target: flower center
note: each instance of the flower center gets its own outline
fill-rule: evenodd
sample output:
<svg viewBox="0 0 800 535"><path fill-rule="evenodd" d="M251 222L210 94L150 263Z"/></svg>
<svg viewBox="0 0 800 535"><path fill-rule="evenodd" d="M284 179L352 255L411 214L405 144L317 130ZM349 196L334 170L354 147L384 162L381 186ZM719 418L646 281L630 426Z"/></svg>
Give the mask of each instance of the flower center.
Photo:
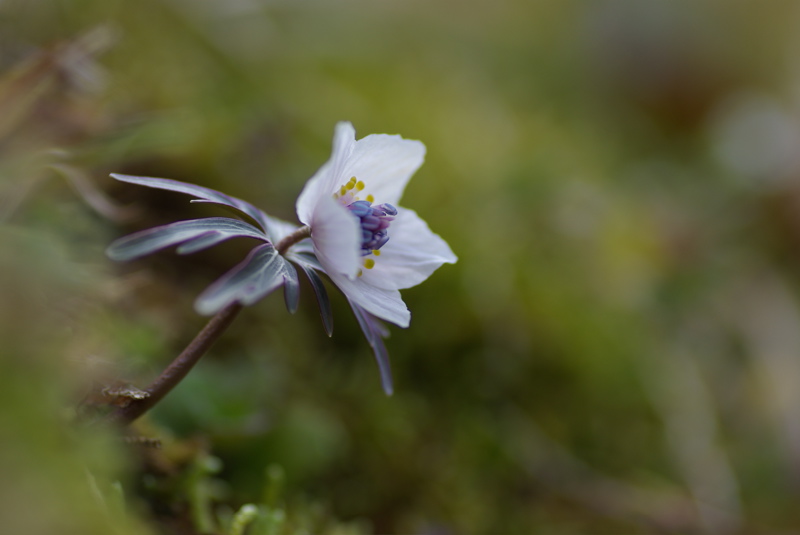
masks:
<svg viewBox="0 0 800 535"><path fill-rule="evenodd" d="M362 256L366 256L377 251L389 241L388 230L391 222L397 214L397 210L391 205L387 203L373 206L370 201L362 200L357 200L347 206L350 211L359 218L362 233L361 242Z"/></svg>
<svg viewBox="0 0 800 535"><path fill-rule="evenodd" d="M353 176L348 183L342 186L334 196L338 200L359 219L361 232L361 256L368 256L372 254L380 256L379 250L389 241L388 229L397 214L396 208L387 203L373 205L374 199L373 195L367 195L365 199L361 199L357 194L365 188L365 184ZM364 267L371 269L375 263L374 259L370 258L364 260Z"/></svg>

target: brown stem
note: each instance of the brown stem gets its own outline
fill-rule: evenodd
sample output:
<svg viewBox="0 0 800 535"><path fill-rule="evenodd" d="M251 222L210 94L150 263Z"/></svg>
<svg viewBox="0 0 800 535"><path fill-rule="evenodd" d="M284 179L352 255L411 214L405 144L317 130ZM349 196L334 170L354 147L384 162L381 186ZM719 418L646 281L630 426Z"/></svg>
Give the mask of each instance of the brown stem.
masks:
<svg viewBox="0 0 800 535"><path fill-rule="evenodd" d="M280 254L283 255L289 247L311 236L311 228L308 226L304 226L299 228L292 233L283 238L275 247L276 251Z"/></svg>
<svg viewBox="0 0 800 535"><path fill-rule="evenodd" d="M144 390L149 395L141 399L132 399L129 404L116 410L108 417L109 421L125 425L133 421L157 404L164 397L182 380L216 340L229 326L243 307L238 303L233 303L222 310L214 316L175 360Z"/></svg>
<svg viewBox="0 0 800 535"><path fill-rule="evenodd" d="M130 423L152 408L171 391L174 387L178 385L216 340L228 327L243 307L238 303L232 303L215 315L176 359L144 390L148 396L135 399L130 399L127 405L118 408L108 416L107 420L124 425ZM311 235L310 227L304 226L283 238L275 247L279 254L284 254L288 248Z"/></svg>

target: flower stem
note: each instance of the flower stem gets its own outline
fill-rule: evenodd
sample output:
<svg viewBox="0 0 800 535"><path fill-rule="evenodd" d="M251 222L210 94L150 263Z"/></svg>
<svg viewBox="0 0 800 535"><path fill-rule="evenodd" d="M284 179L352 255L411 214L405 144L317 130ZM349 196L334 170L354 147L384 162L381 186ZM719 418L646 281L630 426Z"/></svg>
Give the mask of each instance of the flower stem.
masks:
<svg viewBox="0 0 800 535"><path fill-rule="evenodd" d="M142 398L130 399L126 405L118 408L108 416L107 420L124 425L130 423L152 408L183 380L189 372L216 340L227 328L232 322L243 306L237 302L229 305L214 316L183 351L144 391L148 395ZM275 247L279 254L284 254L288 248L306 238L310 237L311 231L310 226L304 226L283 238Z"/></svg>
<svg viewBox="0 0 800 535"><path fill-rule="evenodd" d="M308 226L303 226L285 237L275 246L277 252L282 255L288 250L288 248L306 238L310 237L311 233L311 228Z"/></svg>
<svg viewBox="0 0 800 535"><path fill-rule="evenodd" d="M238 302L229 305L214 316L175 360L144 390L149 395L141 399L132 399L126 406L118 408L108 417L109 421L125 425L132 422L154 406L170 392L188 373L217 339L229 326L243 307Z"/></svg>

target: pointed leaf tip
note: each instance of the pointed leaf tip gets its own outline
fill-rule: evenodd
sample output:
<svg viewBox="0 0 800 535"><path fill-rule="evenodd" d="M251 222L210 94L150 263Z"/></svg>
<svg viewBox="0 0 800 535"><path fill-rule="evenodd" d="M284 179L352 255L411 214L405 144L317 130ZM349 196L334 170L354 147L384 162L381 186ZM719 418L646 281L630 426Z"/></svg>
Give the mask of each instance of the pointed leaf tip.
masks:
<svg viewBox="0 0 800 535"><path fill-rule="evenodd" d="M284 260L284 268L286 269L286 273L284 276L284 298L287 310L291 314L296 313L299 305L300 288L299 283L299 278L296 270L292 264Z"/></svg>
<svg viewBox="0 0 800 535"><path fill-rule="evenodd" d="M237 302L245 306L252 305L288 281L297 280L296 273L292 276L293 269L285 259L280 255L269 242L252 249L246 259L222 276L205 290L196 300L195 307L198 313L205 315L213 314L230 304Z"/></svg>
<svg viewBox="0 0 800 535"><path fill-rule="evenodd" d="M331 337L333 333L333 319L330 300L322 278L317 273L314 269L321 269L315 258L304 255L292 254L288 257L299 266L308 278L316 297L324 329L328 337Z"/></svg>
<svg viewBox="0 0 800 535"><path fill-rule="evenodd" d="M383 341L384 337L388 336L388 332L385 326L374 316L352 301L348 299L358 322L370 346L371 346L378 365L383 389L387 396L393 395L393 382L388 352Z"/></svg>

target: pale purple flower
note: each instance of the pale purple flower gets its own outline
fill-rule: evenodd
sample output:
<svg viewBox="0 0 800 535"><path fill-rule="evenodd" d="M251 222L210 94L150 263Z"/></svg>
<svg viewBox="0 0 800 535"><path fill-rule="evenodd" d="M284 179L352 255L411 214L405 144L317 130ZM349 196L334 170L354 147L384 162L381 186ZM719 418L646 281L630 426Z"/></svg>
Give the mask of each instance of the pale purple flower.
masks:
<svg viewBox="0 0 800 535"><path fill-rule="evenodd" d="M240 219L217 217L182 221L142 231L115 241L108 249L109 257L118 260L130 260L177 244L179 255L196 252L234 237L247 237L258 241L246 259L208 287L197 299L195 307L200 314L213 314L234 303L251 305L282 285L287 306L291 313L296 310L299 297L299 282L294 263L306 274L317 297L326 333L332 334L330 303L322 280L316 272L324 272L346 296L378 362L385 391L391 394L392 384L387 352L383 342L388 333L379 318L406 328L410 323L410 314L398 291L419 284L444 263L454 263L457 259L444 240L432 232L414 211L397 206L407 183L423 162L425 147L421 142L404 139L395 135L371 135L357 141L351 123L338 123L335 131L332 156L307 183L296 204L298 218L307 227L299 227L269 216L249 203L207 188L168 179L111 174L116 180L150 187L180 192L197 197L194 201L222 205L233 211Z"/></svg>
<svg viewBox="0 0 800 535"><path fill-rule="evenodd" d="M409 326L410 314L398 290L415 286L426 279L444 263L454 263L457 259L445 241L431 231L423 220L412 210L397 206L412 174L424 163L425 147L420 141L407 140L395 135L374 134L357 141L352 124L343 122L336 125L332 156L307 183L296 203L298 219L311 228L311 237L317 258L327 274L353 304L373 315L402 327Z"/></svg>

